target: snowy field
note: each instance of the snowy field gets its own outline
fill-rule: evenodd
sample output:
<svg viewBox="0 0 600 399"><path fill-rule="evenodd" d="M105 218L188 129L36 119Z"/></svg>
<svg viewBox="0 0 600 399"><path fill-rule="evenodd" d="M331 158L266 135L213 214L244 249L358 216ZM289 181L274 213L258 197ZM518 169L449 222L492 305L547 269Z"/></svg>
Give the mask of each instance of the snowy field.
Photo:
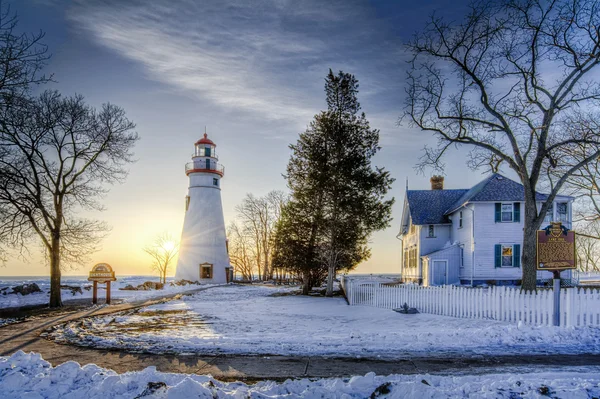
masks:
<svg viewBox="0 0 600 399"><path fill-rule="evenodd" d="M349 399L354 398L396 398L546 398L551 397L565 399L596 398L600 396L600 375L597 369L590 368L576 372L560 370L547 370L524 374L497 374L470 376L402 375L377 376L372 373L366 375L347 378L287 380L281 383L264 381L251 385L239 382L225 383L204 375L189 375L157 372L153 366L141 371L121 374L89 364L82 367L77 363L72 361L53 367L36 353L26 354L20 351L9 357L0 357L0 390L2 398L59 399L84 398L92 399L127 398L168 398L173 399L196 398L232 399L253 398L259 399L276 398L304 398L308 399L327 398Z"/></svg>
<svg viewBox="0 0 600 399"><path fill-rule="evenodd" d="M177 286L172 287L168 284L175 280L172 278L167 278L167 284L163 290L151 291L128 291L118 290L129 284L136 286L147 281L158 281L157 276L117 276L117 281L111 284L111 295L112 299L121 299L126 302L128 301L146 299L167 294L182 292L199 288L199 285ZM9 287L9 292L11 287L24 284L36 283L43 292L26 295L14 294L0 295L0 309L14 307L43 304L48 303L49 299L50 282L49 278L0 278L0 288ZM92 289L87 290L83 288L87 286L91 287L91 282L87 281L87 277L67 277L63 278L62 285L77 286L82 288L82 294L76 293L74 296L69 289L65 289L61 290L63 302L74 299L84 299L89 298L91 303L92 293ZM103 303L106 295L105 284L98 284L98 293L99 303Z"/></svg>
<svg viewBox="0 0 600 399"><path fill-rule="evenodd" d="M214 288L181 299L128 312L79 320L55 327L49 335L58 341L87 346L124 349L130 351L160 353L237 354L268 354L314 356L380 358L398 358L406 355L429 356L470 356L479 354L570 353L600 353L600 327L567 328L526 326L488 320L461 319L427 314L405 315L384 309L359 306L348 307L343 298L304 297L290 294L290 288L234 285Z"/></svg>

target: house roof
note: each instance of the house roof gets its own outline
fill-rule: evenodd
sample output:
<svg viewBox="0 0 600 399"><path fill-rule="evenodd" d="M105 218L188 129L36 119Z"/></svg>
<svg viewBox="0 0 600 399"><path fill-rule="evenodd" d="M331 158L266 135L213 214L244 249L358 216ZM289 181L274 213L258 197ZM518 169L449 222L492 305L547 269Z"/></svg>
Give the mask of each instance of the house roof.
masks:
<svg viewBox="0 0 600 399"><path fill-rule="evenodd" d="M455 251L460 249L460 245L457 244L453 244L437 250L435 250L420 257L423 258L430 257L441 254L448 251Z"/></svg>
<svg viewBox="0 0 600 399"><path fill-rule="evenodd" d="M495 172L469 189L435 190L408 190L406 194L411 219L413 224L418 225L451 223L448 216L467 202L478 202L501 201L524 202L524 190L523 185ZM539 201L545 201L549 196L538 192L535 197Z"/></svg>
<svg viewBox="0 0 600 399"><path fill-rule="evenodd" d="M451 223L445 213L459 198L469 190L463 189L458 190L408 190L406 195L408 201L410 214L413 224L418 225Z"/></svg>
<svg viewBox="0 0 600 399"><path fill-rule="evenodd" d="M459 208L467 202L502 201L524 201L525 196L523 185L512 180L498 173L494 173L483 180L474 186L465 193L451 206L445 210L445 214L451 213ZM538 192L536 195L536 200L541 201L545 201L549 196Z"/></svg>

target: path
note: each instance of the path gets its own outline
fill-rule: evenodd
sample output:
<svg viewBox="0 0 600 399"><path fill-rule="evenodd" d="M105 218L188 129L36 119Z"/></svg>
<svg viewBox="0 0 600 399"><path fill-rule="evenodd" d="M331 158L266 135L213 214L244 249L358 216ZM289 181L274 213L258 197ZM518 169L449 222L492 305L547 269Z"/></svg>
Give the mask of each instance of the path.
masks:
<svg viewBox="0 0 600 399"><path fill-rule="evenodd" d="M102 315L150 305L174 298L181 294L173 294L160 299L156 299L56 313L0 328L0 356L7 356L18 350L39 352L45 360L55 365L71 360L84 364L92 363L120 372L140 370L153 365L160 371L183 373L210 374L216 378L224 380L245 380L272 379L279 380L295 377L336 377L358 375L374 372L380 375L426 373L442 373L481 374L502 370L527 371L534 367L587 366L600 366L600 355L535 355L513 356L486 356L457 358L407 357L391 361L371 359L271 356L224 356L136 354L112 350L101 350L58 344L39 336L44 330L54 325L85 317ZM209 287L186 292L185 295L211 288Z"/></svg>

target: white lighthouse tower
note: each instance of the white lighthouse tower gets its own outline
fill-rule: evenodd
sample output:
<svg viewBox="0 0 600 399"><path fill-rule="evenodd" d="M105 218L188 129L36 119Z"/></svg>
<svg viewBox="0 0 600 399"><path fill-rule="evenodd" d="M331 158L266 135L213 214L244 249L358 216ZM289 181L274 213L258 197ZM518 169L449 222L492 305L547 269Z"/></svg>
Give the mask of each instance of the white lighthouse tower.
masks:
<svg viewBox="0 0 600 399"><path fill-rule="evenodd" d="M195 150L192 156L192 162L186 164L185 172L189 179L189 187L185 205L186 209L179 256L176 272L176 279L183 279L208 283L227 283L230 279L230 266L226 243L226 236L221 198L220 181L224 174L224 167L217 162L218 158L215 151L216 144L208 138L205 132L204 137L195 143Z"/></svg>

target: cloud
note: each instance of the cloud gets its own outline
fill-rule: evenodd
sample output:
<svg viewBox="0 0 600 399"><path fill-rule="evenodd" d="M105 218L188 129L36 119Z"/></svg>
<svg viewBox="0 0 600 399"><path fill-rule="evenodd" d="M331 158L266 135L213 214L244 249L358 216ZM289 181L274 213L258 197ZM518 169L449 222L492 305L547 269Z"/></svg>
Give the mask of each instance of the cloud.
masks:
<svg viewBox="0 0 600 399"><path fill-rule="evenodd" d="M252 2L230 0L212 1L179 0L173 1L92 1L78 0L69 8L68 17L80 29L91 34L96 41L126 58L141 63L150 78L232 110L256 114L269 121L296 120L304 126L323 105L322 87L324 75L328 67L349 69L358 76L358 70L376 68L383 56L375 56L381 49L374 26L378 21L369 19L363 6L351 1L321 3L267 0ZM383 82L373 84L373 88L385 87ZM373 53L374 57L367 60L368 53Z"/></svg>

